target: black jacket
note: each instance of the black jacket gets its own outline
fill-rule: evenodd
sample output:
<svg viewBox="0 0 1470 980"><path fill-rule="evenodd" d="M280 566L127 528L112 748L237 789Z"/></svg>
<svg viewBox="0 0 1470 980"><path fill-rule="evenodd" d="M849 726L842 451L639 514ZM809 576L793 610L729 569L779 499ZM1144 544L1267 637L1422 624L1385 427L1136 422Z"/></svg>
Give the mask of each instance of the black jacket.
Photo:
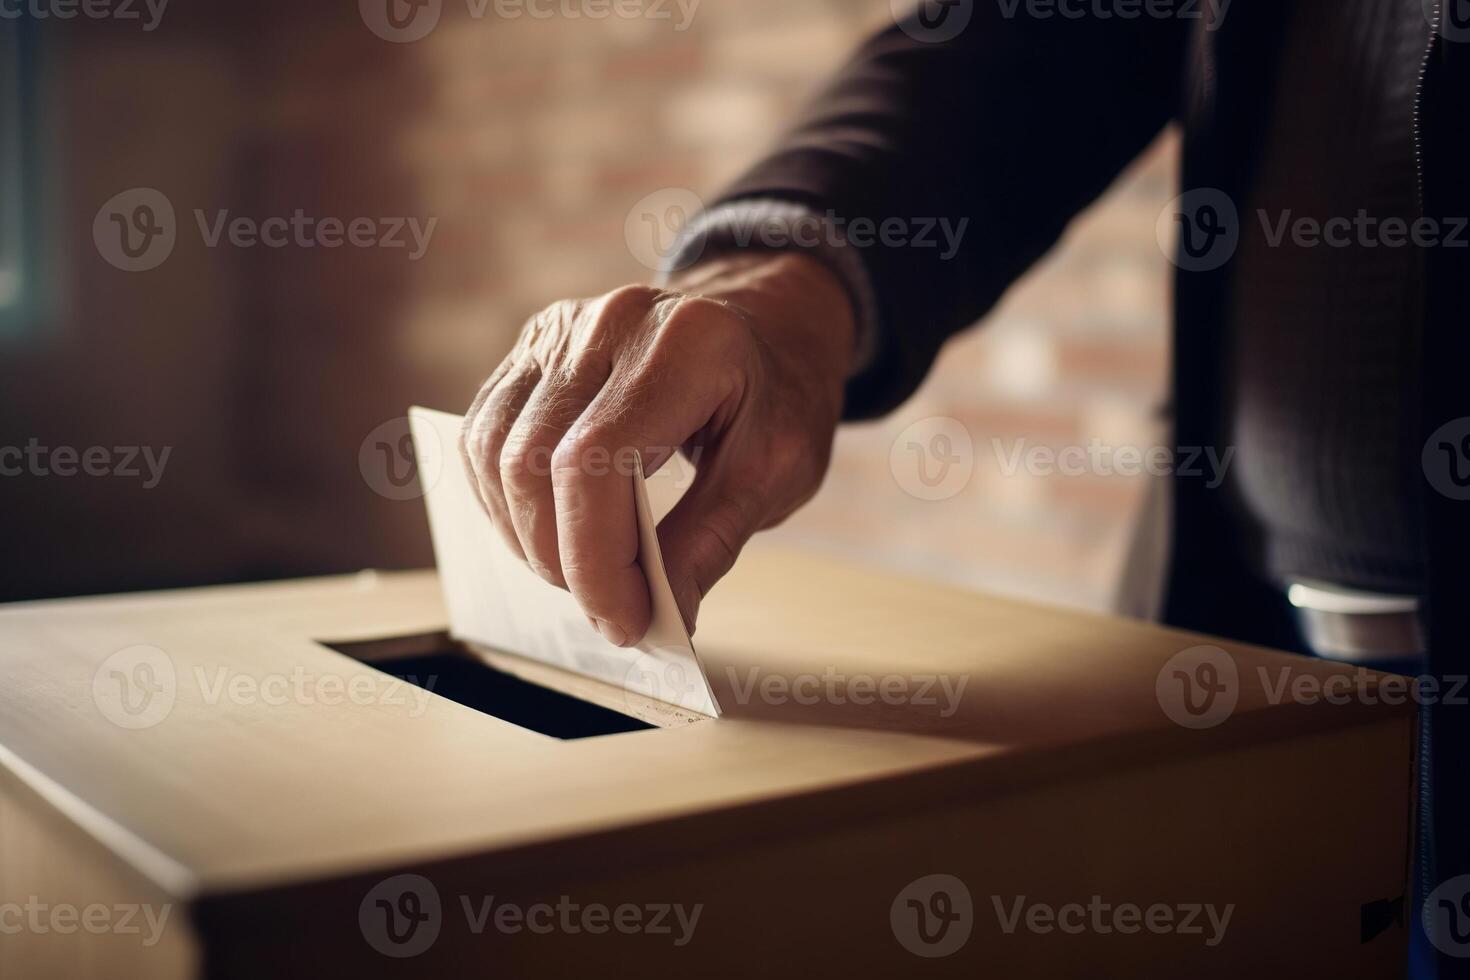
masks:
<svg viewBox="0 0 1470 980"><path fill-rule="evenodd" d="M915 389L946 339L981 318L1134 157L1172 120L1184 130L1183 189L1216 188L1243 203L1281 188L1311 190L1324 180L1401 189L1392 206L1410 215L1470 215L1470 154L1467 150L1470 24L1456 24L1447 42L1433 30L1440 0L1235 0L1219 25L1182 17L1031 17L1026 4L960 1L971 22L953 39L937 41L911 22L885 31L866 45L774 152L739 180L721 199L780 198L850 217L968 217L971 223L958 255L946 261L937 249L872 246L861 252L877 303L878 354L848 388L847 415L861 419L890 410ZM1419 371L1404 412L1400 450L1415 461L1430 434L1450 419L1470 416L1470 327L1463 313L1469 248L1361 249L1327 263L1313 259L1250 282L1248 302L1268 312L1280 301L1269 280L1330 291L1343 277L1382 284L1379 315L1389 329L1423 327ZM1180 627L1288 648L1298 645L1278 589L1266 585L1240 539L1227 499L1196 480L1174 480L1175 532L1165 618ZM1229 397L1232 317L1244 316L1239 262L1177 274L1173 409L1177 446L1220 445L1223 406ZM1432 672L1464 676L1470 644L1470 503L1448 498L1417 479L1391 505L1415 516L1428 592ZM1470 871L1465 852L1470 816L1464 806L1467 707L1446 705L1433 712L1438 867L1429 872L1438 882ZM1326 174L1292 172L1294 130L1365 126L1361 147ZM1346 44L1359 46L1339 118L1323 119L1303 90L1331 78ZM1304 314L1320 334L1336 328L1325 305Z"/></svg>

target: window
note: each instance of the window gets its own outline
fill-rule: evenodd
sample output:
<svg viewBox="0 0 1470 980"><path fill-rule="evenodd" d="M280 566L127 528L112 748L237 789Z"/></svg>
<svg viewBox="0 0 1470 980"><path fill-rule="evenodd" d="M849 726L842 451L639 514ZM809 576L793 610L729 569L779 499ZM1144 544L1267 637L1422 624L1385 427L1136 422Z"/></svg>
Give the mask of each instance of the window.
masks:
<svg viewBox="0 0 1470 980"><path fill-rule="evenodd" d="M23 20L0 20L0 337L21 333L36 313L40 275L37 242L37 208L40 197L34 155L34 71L33 46L29 38L29 25Z"/></svg>

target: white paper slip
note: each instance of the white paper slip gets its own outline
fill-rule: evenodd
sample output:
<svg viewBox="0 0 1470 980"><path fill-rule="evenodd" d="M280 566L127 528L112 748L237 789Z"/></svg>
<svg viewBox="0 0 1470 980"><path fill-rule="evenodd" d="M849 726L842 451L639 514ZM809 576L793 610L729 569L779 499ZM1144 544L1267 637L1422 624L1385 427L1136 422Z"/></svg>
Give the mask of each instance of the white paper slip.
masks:
<svg viewBox="0 0 1470 980"><path fill-rule="evenodd" d="M651 625L637 648L619 648L600 637L571 594L542 580L513 552L493 526L458 454L461 416L415 407L408 414L452 637L556 666L654 699L717 718L721 712L684 625L664 568L657 537L657 523L677 502L693 476L693 467L677 455L645 481L640 464L631 468L640 547L638 558L650 587Z"/></svg>

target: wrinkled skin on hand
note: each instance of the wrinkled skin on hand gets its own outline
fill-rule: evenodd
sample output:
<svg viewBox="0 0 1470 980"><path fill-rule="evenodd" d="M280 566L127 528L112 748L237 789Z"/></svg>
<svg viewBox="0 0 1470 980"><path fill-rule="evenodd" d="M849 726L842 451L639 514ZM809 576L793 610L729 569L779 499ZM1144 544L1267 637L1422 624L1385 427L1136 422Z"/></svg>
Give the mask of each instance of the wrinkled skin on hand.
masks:
<svg viewBox="0 0 1470 980"><path fill-rule="evenodd" d="M814 495L827 469L854 343L852 309L837 279L817 262L796 254L757 254L708 259L681 274L667 289L631 285L592 299L556 302L529 320L513 349L484 384L466 415L460 448L485 509L507 542L543 579L572 592L596 629L612 643L627 646L641 640L651 618L648 587L639 565L630 462L636 449L650 474L680 450L697 464L697 478L658 530L672 588L691 633L702 597L728 571L752 534L779 523Z"/></svg>

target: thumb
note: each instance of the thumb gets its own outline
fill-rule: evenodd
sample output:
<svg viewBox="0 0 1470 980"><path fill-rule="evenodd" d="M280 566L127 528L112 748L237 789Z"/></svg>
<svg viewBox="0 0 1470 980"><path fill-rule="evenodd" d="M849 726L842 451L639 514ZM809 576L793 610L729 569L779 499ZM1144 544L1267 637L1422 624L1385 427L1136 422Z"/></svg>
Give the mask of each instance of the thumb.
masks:
<svg viewBox="0 0 1470 980"><path fill-rule="evenodd" d="M742 548L761 525L758 506L749 485L724 477L716 466L707 471L701 470L687 492L659 526L660 544L671 588L680 608L687 630L693 635L700 604L713 585L730 570Z"/></svg>

